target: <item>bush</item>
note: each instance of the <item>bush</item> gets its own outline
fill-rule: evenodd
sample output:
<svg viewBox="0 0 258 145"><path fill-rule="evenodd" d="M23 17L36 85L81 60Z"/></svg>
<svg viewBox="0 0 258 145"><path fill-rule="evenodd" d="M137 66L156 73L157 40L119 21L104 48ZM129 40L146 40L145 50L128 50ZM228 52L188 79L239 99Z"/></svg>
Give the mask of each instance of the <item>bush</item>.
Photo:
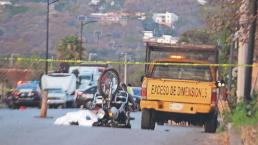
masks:
<svg viewBox="0 0 258 145"><path fill-rule="evenodd" d="M254 99L254 101L247 103L242 102L237 104L237 105L232 114L232 120L233 124L235 127L239 127L243 125L254 125L258 123L258 104L256 99Z"/></svg>
<svg viewBox="0 0 258 145"><path fill-rule="evenodd" d="M220 123L220 128L219 126L218 131L223 131L225 130L228 123L231 122L232 122L233 126L237 128L240 128L241 126L250 125L258 125L258 105L257 94L255 94L253 98L253 101L249 102L247 102L233 103L233 107L230 109L233 111L229 112L222 112L222 116L223 122ZM236 98L235 96L234 98Z"/></svg>

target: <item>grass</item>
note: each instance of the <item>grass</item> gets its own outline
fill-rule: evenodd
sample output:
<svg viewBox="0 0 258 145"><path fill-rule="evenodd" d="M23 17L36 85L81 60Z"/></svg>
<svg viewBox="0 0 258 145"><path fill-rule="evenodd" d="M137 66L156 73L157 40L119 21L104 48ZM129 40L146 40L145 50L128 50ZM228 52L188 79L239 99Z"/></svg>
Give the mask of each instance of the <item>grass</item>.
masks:
<svg viewBox="0 0 258 145"><path fill-rule="evenodd" d="M237 105L233 112L231 118L232 116L232 121L234 126L238 128L244 125L256 125L258 122L258 104L256 100L249 103L244 103L242 102L238 104Z"/></svg>
<svg viewBox="0 0 258 145"><path fill-rule="evenodd" d="M239 129L243 126L253 126L258 125L258 103L257 96L256 94L253 98L253 101L249 102L240 102L236 104L231 108L233 110L230 112L222 112L223 122L220 123L220 125L217 130L218 132L222 132L225 131L228 123L232 123L233 127L237 129Z"/></svg>

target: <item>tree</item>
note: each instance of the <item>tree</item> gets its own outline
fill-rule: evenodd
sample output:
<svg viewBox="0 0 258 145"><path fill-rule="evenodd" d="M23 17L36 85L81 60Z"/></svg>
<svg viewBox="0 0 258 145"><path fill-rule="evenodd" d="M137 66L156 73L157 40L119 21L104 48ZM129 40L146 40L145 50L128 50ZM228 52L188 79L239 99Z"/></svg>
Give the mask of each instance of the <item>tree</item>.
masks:
<svg viewBox="0 0 258 145"><path fill-rule="evenodd" d="M84 50L85 49L80 47L80 41L78 37L76 36L71 35L67 36L61 40L57 47L57 55L59 59L81 59Z"/></svg>
<svg viewBox="0 0 258 145"><path fill-rule="evenodd" d="M225 33L225 37L218 37L218 40L223 40L222 46L226 46L222 49L228 49L232 43L234 35L237 31L238 47L238 65L239 63L238 72L237 83L238 101L242 100L243 97L248 97L250 93L246 90L250 89L251 83L246 81L247 79L251 77L251 71L246 72L248 68L241 66L247 64L248 58L252 58L252 53L247 52L253 48L253 44L249 41L255 37L250 35L251 24L256 21L257 16L251 12L252 8L256 3L257 6L257 1L255 0L211 0L211 5L207 8L210 13L207 17L207 23L209 28L208 30L212 33L218 36ZM226 57L229 55L227 54L224 56ZM250 65L253 62L249 62ZM228 51L223 51L226 52ZM249 57L248 54L249 53Z"/></svg>
<svg viewBox="0 0 258 145"><path fill-rule="evenodd" d="M191 43L196 44L210 44L214 43L212 39L212 38L208 32L204 30L194 29L195 30L191 30L187 31L181 35L181 36L179 40L179 42Z"/></svg>
<svg viewBox="0 0 258 145"><path fill-rule="evenodd" d="M223 31L230 31L231 33L235 33L239 27L239 22L240 14L239 10L241 5L241 1L243 0L226 0L228 1L222 0L211 0L209 5L205 7L205 10L207 15L205 16L206 18L207 31L211 33L212 34L217 34Z"/></svg>

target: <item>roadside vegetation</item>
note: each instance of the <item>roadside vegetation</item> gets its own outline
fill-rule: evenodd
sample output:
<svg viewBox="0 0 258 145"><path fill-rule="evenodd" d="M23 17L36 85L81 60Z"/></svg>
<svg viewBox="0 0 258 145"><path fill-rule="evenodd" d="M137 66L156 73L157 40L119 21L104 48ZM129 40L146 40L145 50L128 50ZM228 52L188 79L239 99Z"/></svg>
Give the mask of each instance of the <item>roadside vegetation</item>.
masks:
<svg viewBox="0 0 258 145"><path fill-rule="evenodd" d="M241 13L239 11L241 4L241 0L230 1L216 0L211 0L210 2L211 4L203 8L206 25L206 30L200 30L196 29L185 32L181 37L179 41L182 42L187 42L201 44L214 44L219 46L219 64L229 64L229 51L232 46L234 34L239 30L239 18L241 17ZM222 132L224 140L228 140L228 128L230 125L233 129L238 131L242 141L243 145L257 145L258 143L258 93L253 93L251 101L238 100L236 94L236 77L232 77L232 86L227 98L228 110L227 109L219 113L222 120L221 120L219 128L218 127L217 132ZM219 67L219 78L223 78L226 83L229 78L228 75L228 67ZM237 60L236 55L233 60ZM237 61L233 62L237 64Z"/></svg>
<svg viewBox="0 0 258 145"><path fill-rule="evenodd" d="M258 125L258 106L257 95L256 93L253 97L253 100L249 102L245 102L243 101L238 103L230 108L231 110L232 111L227 111L222 113L223 118L223 122L221 125L221 129L223 130L227 127L228 123L232 123L233 127L239 129L244 126L246 125L250 126L249 125L253 126Z"/></svg>

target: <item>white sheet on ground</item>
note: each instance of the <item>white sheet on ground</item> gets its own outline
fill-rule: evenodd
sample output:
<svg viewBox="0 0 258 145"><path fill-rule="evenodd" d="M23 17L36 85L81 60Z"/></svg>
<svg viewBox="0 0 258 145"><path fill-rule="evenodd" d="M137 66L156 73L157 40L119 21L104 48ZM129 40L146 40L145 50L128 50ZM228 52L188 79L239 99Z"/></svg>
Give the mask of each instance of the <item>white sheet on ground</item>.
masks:
<svg viewBox="0 0 258 145"><path fill-rule="evenodd" d="M78 123L79 126L92 126L94 122L98 121L97 115L91 111L89 110L80 110L76 112L70 112L68 113L64 116L57 118L54 124L59 125L71 125L71 123Z"/></svg>

